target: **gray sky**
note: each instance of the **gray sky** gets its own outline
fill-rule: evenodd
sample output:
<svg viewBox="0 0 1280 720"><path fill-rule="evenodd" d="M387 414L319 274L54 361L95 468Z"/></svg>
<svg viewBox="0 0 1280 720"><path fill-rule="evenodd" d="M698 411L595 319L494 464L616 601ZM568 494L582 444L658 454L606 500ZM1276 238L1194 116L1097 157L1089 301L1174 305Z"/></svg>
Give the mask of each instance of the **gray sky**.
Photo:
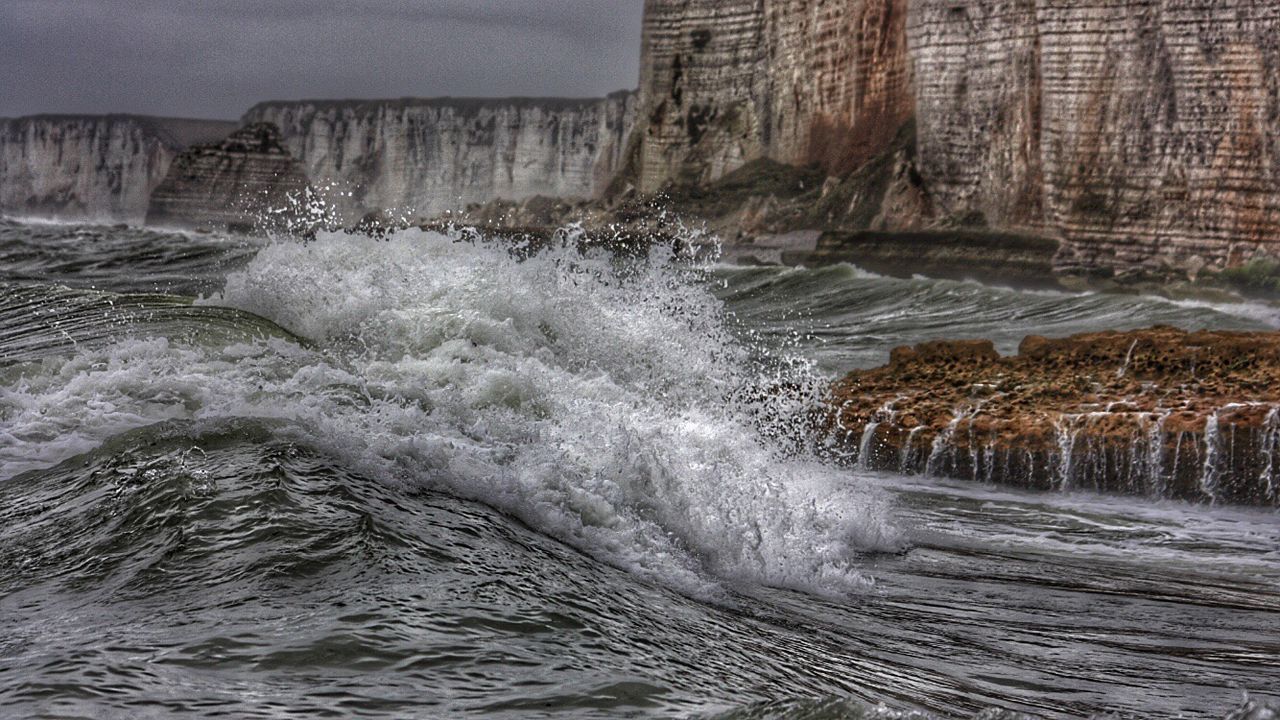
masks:
<svg viewBox="0 0 1280 720"><path fill-rule="evenodd" d="M313 98L378 98L412 96L594 96L637 86L642 0L0 0L0 117L40 113L130 113L234 119L259 100Z"/></svg>

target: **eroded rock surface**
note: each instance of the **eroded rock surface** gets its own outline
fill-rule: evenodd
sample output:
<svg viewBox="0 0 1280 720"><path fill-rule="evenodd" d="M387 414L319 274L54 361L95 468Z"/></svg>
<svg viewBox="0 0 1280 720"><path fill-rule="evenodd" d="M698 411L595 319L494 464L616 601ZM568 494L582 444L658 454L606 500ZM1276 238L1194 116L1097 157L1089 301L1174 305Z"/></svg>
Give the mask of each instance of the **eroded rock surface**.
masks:
<svg viewBox="0 0 1280 720"><path fill-rule="evenodd" d="M1079 489L1231 503L1280 505L1280 333L1189 332L1162 327L1133 332L1086 334L1063 339L1025 338L1016 357L1000 357L989 341L936 342L894 350L886 367L852 373L833 387L832 439L837 453L863 468L922 473L1038 489Z"/></svg>

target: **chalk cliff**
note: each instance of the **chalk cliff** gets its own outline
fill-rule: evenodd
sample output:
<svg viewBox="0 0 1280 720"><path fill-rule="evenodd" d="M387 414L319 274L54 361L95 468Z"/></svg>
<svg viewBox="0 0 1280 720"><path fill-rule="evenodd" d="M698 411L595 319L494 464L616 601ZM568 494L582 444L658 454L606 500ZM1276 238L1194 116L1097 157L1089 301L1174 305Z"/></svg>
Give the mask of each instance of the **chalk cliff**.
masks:
<svg viewBox="0 0 1280 720"><path fill-rule="evenodd" d="M349 225L375 209L394 217L431 216L498 199L622 197L628 185L650 194L674 183L685 195L757 162L818 169L816 180L800 179L785 199L733 185L747 199L735 209L717 200L719 229L736 226L747 237L817 229L857 243L868 230L1035 236L1058 244L1053 268L1068 274L1151 273L1189 276L1242 264L1259 255L1280 256L1280 15L1271 3L1242 0L646 0L640 90L594 100L413 100L262 103L243 120L278 125L284 146ZM0 121L0 212L138 220L176 153L188 145L174 122L131 117L45 118ZM199 124L213 139L231 131L226 125Z"/></svg>
<svg viewBox="0 0 1280 720"><path fill-rule="evenodd" d="M153 192L146 218L147 225L243 231L293 229L290 223L298 220L309 189L308 180L299 163L282 147L279 129L267 122L247 125L218 143L193 146L174 160L165 179Z"/></svg>
<svg viewBox="0 0 1280 720"><path fill-rule="evenodd" d="M633 93L615 93L607 98L586 100L528 99L477 100L444 98L380 101L270 102L253 107L244 117L245 123L268 122L281 128L285 147L300 161L316 189L339 209L342 221L353 222L372 210L388 210L394 215L429 216L496 199L521 200L537 195L582 199L598 195L611 180L622 161L637 105Z"/></svg>
<svg viewBox="0 0 1280 720"><path fill-rule="evenodd" d="M150 193L162 181L174 157L190 144L218 139L235 128L235 123L126 116L37 116L0 120L0 212L21 215L27 214L78 220L141 222L146 214Z"/></svg>
<svg viewBox="0 0 1280 720"><path fill-rule="evenodd" d="M1243 0L1208 3L1195 0L1150 0L974 2L959 6L938 0L916 0L909 30L919 81L921 169L945 213L982 215L994 224L1040 227L1065 241L1059 264L1065 268L1172 264L1195 270L1200 264L1233 265L1262 249L1275 253L1280 234L1280 19L1273 4Z"/></svg>
<svg viewBox="0 0 1280 720"><path fill-rule="evenodd" d="M728 0L647 0L642 45L643 144L636 173L640 189L654 191L671 179L706 183L758 157L793 164L817 162L835 173L851 170L886 146L913 111L911 69L906 46L907 0Z"/></svg>
<svg viewBox="0 0 1280 720"><path fill-rule="evenodd" d="M893 147L893 133L913 118L912 154L898 157L892 174L870 173L862 180L877 193L896 178L915 177L919 194L906 213L827 213L827 222L867 226L869 218L1036 233L1061 241L1058 271L1173 270L1194 274L1203 266L1234 266L1261 252L1280 254L1280 19L1273 4L1246 0L973 0L647 0L642 71L642 145L630 174L645 191L674 180L707 182L760 157L791 164L817 162L837 176ZM853 190L851 203L866 203L865 191Z"/></svg>

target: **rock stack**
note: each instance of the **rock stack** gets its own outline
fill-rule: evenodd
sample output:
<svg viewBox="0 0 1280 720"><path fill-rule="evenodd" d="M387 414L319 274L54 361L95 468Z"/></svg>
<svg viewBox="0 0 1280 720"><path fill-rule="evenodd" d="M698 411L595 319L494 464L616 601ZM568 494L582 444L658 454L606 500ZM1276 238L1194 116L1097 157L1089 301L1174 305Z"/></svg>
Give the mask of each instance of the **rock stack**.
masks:
<svg viewBox="0 0 1280 720"><path fill-rule="evenodd" d="M153 192L146 220L148 225L248 232L307 230L295 226L305 210L304 203L310 192L308 180L300 164L284 150L278 128L269 123L257 123L241 128L219 143L194 146L177 157L164 181Z"/></svg>

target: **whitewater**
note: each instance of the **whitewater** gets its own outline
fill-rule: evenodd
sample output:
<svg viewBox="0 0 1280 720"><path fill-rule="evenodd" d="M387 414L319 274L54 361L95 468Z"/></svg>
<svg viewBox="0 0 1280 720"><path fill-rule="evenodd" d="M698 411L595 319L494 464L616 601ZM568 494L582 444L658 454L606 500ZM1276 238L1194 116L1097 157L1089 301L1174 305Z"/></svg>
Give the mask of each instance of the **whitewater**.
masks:
<svg viewBox="0 0 1280 720"><path fill-rule="evenodd" d="M574 237L537 251L473 235L407 229L383 239L331 232L303 242L7 221L0 224L0 627L0 704L20 716L440 717L481 712L500 716L955 717L1267 717L1280 670L1280 536L1274 511L1069 493L1045 495L859 471L825 462L818 418L826 385L839 371L879 364L892 346L942 337L991 337L1005 350L1025 336L1153 324L1254 330L1280 324L1266 305L1218 306L1133 297L1023 292L968 283L883 279L846 266L820 269L722 268L661 245L623 254L579 250Z"/></svg>

